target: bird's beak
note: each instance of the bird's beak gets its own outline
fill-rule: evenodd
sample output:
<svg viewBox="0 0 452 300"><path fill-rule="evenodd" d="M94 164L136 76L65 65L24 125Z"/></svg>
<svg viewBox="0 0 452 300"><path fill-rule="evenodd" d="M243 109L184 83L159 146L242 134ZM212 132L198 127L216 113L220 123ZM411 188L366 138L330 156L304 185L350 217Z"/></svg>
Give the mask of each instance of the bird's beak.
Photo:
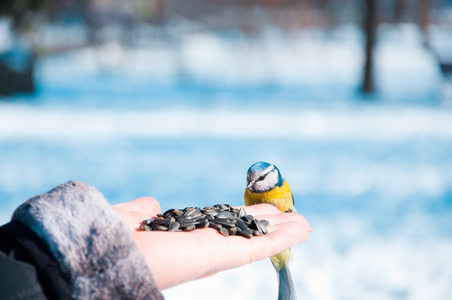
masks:
<svg viewBox="0 0 452 300"><path fill-rule="evenodd" d="M250 181L247 187L248 189L254 185L255 181L253 180L254 181Z"/></svg>

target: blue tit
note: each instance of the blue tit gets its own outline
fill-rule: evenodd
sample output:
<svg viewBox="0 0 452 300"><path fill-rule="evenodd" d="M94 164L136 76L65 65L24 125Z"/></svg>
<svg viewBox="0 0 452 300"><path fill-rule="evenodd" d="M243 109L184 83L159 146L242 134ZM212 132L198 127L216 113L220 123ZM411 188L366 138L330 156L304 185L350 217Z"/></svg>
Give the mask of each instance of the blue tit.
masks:
<svg viewBox="0 0 452 300"><path fill-rule="evenodd" d="M275 165L264 162L257 162L248 169L247 176L247 186L245 190L244 199L246 206L262 203L268 203L274 205L282 212L295 212L294 200L288 183L283 179L279 170ZM295 299L295 292L292 278L289 269L290 253L290 249L285 249L280 253L270 257L271 261L277 272L279 285L278 300L291 300Z"/></svg>

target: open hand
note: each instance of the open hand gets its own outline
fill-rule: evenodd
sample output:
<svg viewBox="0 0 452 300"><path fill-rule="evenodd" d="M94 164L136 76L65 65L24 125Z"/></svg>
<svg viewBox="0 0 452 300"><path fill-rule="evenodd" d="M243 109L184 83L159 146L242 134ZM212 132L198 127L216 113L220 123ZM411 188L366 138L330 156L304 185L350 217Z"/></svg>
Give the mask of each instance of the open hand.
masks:
<svg viewBox="0 0 452 300"><path fill-rule="evenodd" d="M143 197L132 201L115 205L113 209L124 218L130 229L138 247L143 254L154 276L156 282L160 289L165 289L189 281L209 276L221 271L238 267L249 263L267 258L299 243L309 240L310 225L302 215L295 213L282 213L274 206L267 204L261 204L245 207L246 212L258 219L265 219L269 221L268 234L261 236L256 236L249 239L239 236L224 236L212 228L207 228L186 232L137 231L141 221L155 216L162 211L159 204L153 197Z"/></svg>

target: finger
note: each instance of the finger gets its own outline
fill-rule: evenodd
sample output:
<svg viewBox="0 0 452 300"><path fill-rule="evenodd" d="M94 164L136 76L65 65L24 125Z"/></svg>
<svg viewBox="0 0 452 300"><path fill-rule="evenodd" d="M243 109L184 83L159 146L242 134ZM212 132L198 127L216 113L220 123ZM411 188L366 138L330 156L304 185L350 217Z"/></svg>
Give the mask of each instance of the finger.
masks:
<svg viewBox="0 0 452 300"><path fill-rule="evenodd" d="M227 244L226 248L234 254L228 262L235 267L251 263L255 261L262 260L267 258L295 245L299 241L298 237L295 237L285 230L277 230L262 236L258 236L248 239L236 236L226 238Z"/></svg>
<svg viewBox="0 0 452 300"><path fill-rule="evenodd" d="M142 197L131 201L115 205L113 206L116 208L123 209L130 212L135 212L140 213L146 215L148 215L148 217L154 216L162 211L160 205L157 200L151 197Z"/></svg>
<svg viewBox="0 0 452 300"><path fill-rule="evenodd" d="M273 215L282 213L279 209L274 206L270 204L264 203L260 203L262 204L258 204L249 206L239 206L235 208L244 208L247 214L254 215L252 216L265 215Z"/></svg>
<svg viewBox="0 0 452 300"><path fill-rule="evenodd" d="M285 249L293 246L298 243L306 241L310 239L309 234L307 229L303 228L299 222L286 222L277 226L273 226L273 230L266 235L262 236L256 236L249 239L238 236L233 236L225 237L214 230L209 228L200 230L196 230L189 233L195 237L197 242L205 249L210 249L210 254L203 256L205 260L211 260L211 264L215 264L219 257L227 258L227 268L240 266L254 261L261 260L278 253Z"/></svg>
<svg viewBox="0 0 452 300"><path fill-rule="evenodd" d="M296 222L300 224L300 226L301 226L307 230L309 230L310 226L307 220L301 215L297 213L278 213L280 214L270 215L261 215L255 218L262 220L262 219L267 220L270 224L271 225L277 225L281 223L288 222Z"/></svg>
<svg viewBox="0 0 452 300"><path fill-rule="evenodd" d="M293 234L295 233L291 230L280 229L282 230L277 230L270 232L265 236L271 243L271 247L268 248L273 252L269 254L272 255L279 253L285 249L290 248L301 242L309 240L310 238L307 232L303 231L298 234Z"/></svg>
<svg viewBox="0 0 452 300"><path fill-rule="evenodd" d="M270 226L268 229L269 233L283 231L288 234L293 238L293 241L294 245L298 243L303 242L310 240L309 229L300 226L300 223L296 222L286 222L280 224L276 226Z"/></svg>

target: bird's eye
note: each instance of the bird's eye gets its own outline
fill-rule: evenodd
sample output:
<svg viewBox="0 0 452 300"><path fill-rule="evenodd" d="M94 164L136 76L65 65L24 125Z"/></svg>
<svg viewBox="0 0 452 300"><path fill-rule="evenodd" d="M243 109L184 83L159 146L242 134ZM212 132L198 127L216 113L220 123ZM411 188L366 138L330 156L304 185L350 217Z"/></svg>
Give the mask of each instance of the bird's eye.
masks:
<svg viewBox="0 0 452 300"><path fill-rule="evenodd" d="M259 181L261 181L265 179L266 175L263 175L259 177L258 180Z"/></svg>

